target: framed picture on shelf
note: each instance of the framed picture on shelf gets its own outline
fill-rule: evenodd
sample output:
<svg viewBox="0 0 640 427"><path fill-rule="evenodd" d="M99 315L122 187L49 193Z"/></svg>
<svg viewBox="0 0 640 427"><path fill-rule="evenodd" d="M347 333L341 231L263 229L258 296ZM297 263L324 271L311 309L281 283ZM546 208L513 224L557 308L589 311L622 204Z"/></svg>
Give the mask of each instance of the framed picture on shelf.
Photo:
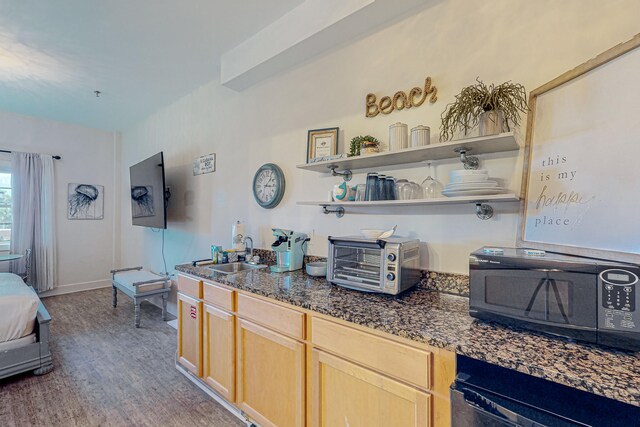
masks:
<svg viewBox="0 0 640 427"><path fill-rule="evenodd" d="M309 163L312 159L336 155L337 154L339 130L338 126L333 128L329 128L309 130L308 132L307 151L307 163Z"/></svg>

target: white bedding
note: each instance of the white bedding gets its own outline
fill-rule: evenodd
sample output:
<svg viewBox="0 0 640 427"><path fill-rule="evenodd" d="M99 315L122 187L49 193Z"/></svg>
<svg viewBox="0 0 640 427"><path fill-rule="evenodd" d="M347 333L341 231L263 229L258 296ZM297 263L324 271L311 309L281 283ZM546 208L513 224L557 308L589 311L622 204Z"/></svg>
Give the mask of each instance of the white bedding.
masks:
<svg viewBox="0 0 640 427"><path fill-rule="evenodd" d="M0 273L0 343L7 341L18 339L31 334L33 330L38 309L39 299L34 291L24 283L20 277L11 273Z"/></svg>
<svg viewBox="0 0 640 427"><path fill-rule="evenodd" d="M36 342L36 333L30 333L32 334L20 338L9 341L4 342L0 342L0 352L5 351L16 349Z"/></svg>

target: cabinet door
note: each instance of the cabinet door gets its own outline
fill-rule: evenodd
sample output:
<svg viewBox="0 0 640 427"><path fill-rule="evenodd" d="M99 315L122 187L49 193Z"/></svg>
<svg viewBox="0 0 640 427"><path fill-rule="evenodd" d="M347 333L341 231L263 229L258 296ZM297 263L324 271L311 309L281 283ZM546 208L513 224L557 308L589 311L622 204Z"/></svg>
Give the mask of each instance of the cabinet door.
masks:
<svg viewBox="0 0 640 427"><path fill-rule="evenodd" d="M305 370L305 344L242 319L238 319L238 337L237 400L238 406L252 418L264 427L276 426L281 427L304 426Z"/></svg>
<svg viewBox="0 0 640 427"><path fill-rule="evenodd" d="M204 366L203 377L206 383L221 395L229 401L233 402L235 398L235 342L234 315L208 305L204 305Z"/></svg>
<svg viewBox="0 0 640 427"><path fill-rule="evenodd" d="M378 373L318 350L314 349L312 358L313 362L312 412L313 426L343 427L425 427L430 425L430 398L428 394Z"/></svg>
<svg viewBox="0 0 640 427"><path fill-rule="evenodd" d="M178 359L181 364L197 376L202 377L202 303L195 299L178 292Z"/></svg>

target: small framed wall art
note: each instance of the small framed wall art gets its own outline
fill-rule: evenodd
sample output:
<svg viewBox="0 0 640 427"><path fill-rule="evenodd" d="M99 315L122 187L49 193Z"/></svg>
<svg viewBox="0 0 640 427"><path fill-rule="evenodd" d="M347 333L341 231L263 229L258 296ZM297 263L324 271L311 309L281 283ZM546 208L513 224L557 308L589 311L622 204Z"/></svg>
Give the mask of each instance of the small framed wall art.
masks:
<svg viewBox="0 0 640 427"><path fill-rule="evenodd" d="M70 220L102 220L104 217L104 186L100 185L72 183L68 183L68 201L67 218Z"/></svg>
<svg viewBox="0 0 640 427"><path fill-rule="evenodd" d="M313 159L323 157L332 156L337 154L339 130L338 126L333 128L329 128L309 130L308 132L307 151L307 164Z"/></svg>

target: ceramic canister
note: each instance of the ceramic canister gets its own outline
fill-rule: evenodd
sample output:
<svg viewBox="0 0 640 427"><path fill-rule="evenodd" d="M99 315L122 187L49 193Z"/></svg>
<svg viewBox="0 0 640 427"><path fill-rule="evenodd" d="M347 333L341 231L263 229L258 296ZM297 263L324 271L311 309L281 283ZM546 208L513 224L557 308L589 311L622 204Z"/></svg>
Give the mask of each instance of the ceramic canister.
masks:
<svg viewBox="0 0 640 427"><path fill-rule="evenodd" d="M415 127L411 129L411 134L410 147L418 147L428 145L430 144L430 128L427 126L421 125Z"/></svg>
<svg viewBox="0 0 640 427"><path fill-rule="evenodd" d="M403 123L398 122L389 126L389 151L396 151L408 148L408 125Z"/></svg>

